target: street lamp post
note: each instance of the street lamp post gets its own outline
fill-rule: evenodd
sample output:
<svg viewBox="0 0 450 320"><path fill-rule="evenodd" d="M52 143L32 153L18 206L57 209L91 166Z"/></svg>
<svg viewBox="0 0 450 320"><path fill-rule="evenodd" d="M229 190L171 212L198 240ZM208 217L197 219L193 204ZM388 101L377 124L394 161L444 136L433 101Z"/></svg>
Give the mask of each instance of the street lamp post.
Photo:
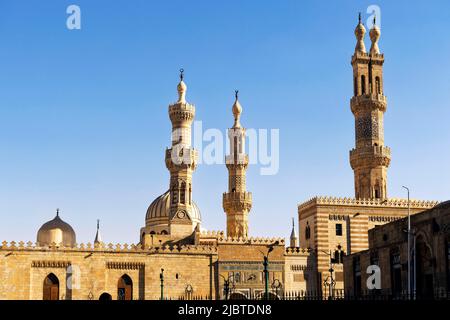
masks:
<svg viewBox="0 0 450 320"><path fill-rule="evenodd" d="M408 263L408 299L412 298L411 297L411 230L410 209L410 191L408 187L404 186L402 186L403 188L407 190L408 210L408 216L407 237L407 243Z"/></svg>
<svg viewBox="0 0 450 320"><path fill-rule="evenodd" d="M269 270L268 272L269 266L269 254L273 251L274 247L275 246L279 244L279 241L275 241L272 245L269 246L268 250L267 255L264 255L263 265L264 269L265 283L265 299L268 300L269 298Z"/></svg>
<svg viewBox="0 0 450 320"><path fill-rule="evenodd" d="M163 274L164 270L165 269L161 269L160 278L161 295L160 300L163 300L164 298L164 272Z"/></svg>
<svg viewBox="0 0 450 320"><path fill-rule="evenodd" d="M269 264L268 260L268 256L264 256L263 266L264 266L265 285L265 299L268 300L268 294L269 290L268 287L269 279L268 264Z"/></svg>

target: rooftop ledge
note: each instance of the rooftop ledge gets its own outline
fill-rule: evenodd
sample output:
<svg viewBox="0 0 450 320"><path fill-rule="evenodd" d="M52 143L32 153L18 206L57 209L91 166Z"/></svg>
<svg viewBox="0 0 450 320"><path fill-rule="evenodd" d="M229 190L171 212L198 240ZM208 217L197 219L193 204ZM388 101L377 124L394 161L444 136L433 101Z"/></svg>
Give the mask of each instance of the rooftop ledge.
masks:
<svg viewBox="0 0 450 320"><path fill-rule="evenodd" d="M305 208L314 205L323 205L358 206L366 206L389 207L397 207L408 208L408 200L406 199L395 198L385 199L365 199L347 198L324 196L316 196L305 202L298 204L298 209ZM434 207L441 202L438 201L422 200L410 199L410 208L420 208L429 209Z"/></svg>

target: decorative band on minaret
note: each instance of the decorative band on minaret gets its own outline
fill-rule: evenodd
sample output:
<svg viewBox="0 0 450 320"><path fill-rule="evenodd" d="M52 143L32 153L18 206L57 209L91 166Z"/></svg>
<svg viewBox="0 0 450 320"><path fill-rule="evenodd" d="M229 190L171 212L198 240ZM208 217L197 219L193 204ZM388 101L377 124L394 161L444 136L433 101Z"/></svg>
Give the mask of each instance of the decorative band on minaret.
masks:
<svg viewBox="0 0 450 320"><path fill-rule="evenodd" d="M230 142L230 153L226 158L226 166L229 173L228 192L223 194L223 207L227 217L227 237L234 238L248 238L248 215L252 205L252 194L246 191L246 171L249 159L245 152L245 129L241 126L240 119L242 108L238 100L238 90L235 93L235 101L233 105L232 110L234 117L234 126L228 130L228 135Z"/></svg>
<svg viewBox="0 0 450 320"><path fill-rule="evenodd" d="M177 87L178 93L178 101L170 105L168 110L170 119L172 123L172 146L166 150L165 159L166 166L170 173L170 214L169 218L170 230L170 235L183 237L192 233L194 227L191 220L193 206L192 197L192 174L196 167L197 159L197 154L191 145L191 127L195 114L195 106L186 102L186 95L187 87L183 80L184 78L184 70L180 69L180 81Z"/></svg>
<svg viewBox="0 0 450 320"><path fill-rule="evenodd" d="M369 54L365 50L364 39L366 31L360 17L355 32L357 42L354 55L352 56L354 95L350 100L351 110L355 117L355 148L350 151L350 164L354 171L355 187L355 197L362 199L387 199L387 169L390 163L391 157L390 149L384 145L384 134L383 119L387 104L386 98L383 93L383 71L384 55L379 52L378 41L381 33L374 18L373 26L370 32L371 46Z"/></svg>

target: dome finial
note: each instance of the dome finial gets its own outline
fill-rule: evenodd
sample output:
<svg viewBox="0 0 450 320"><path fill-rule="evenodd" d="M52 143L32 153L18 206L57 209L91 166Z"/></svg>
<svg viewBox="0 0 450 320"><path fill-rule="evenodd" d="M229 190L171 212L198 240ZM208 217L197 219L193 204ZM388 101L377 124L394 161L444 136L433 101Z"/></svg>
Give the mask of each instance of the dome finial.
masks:
<svg viewBox="0 0 450 320"><path fill-rule="evenodd" d="M372 44L371 43L370 53L373 54L380 54L378 43L380 36L381 33L379 28L376 23L376 16L374 15L373 21L373 25L369 33Z"/></svg>
<svg viewBox="0 0 450 320"><path fill-rule="evenodd" d="M355 29L355 34L357 41L357 43L355 49L355 53L357 52L362 53L366 53L366 50L364 42L364 38L366 31L366 30L361 20L361 13L359 13L358 18L358 24L356 28Z"/></svg>
<svg viewBox="0 0 450 320"><path fill-rule="evenodd" d="M239 92L239 90L235 90L235 101L232 108L232 111L235 119L234 123L233 128L237 128L241 127L240 122L240 116L242 112L242 108L238 100Z"/></svg>
<svg viewBox="0 0 450 320"><path fill-rule="evenodd" d="M184 69L182 68L178 71L180 71L180 81L183 81L184 77Z"/></svg>
<svg viewBox="0 0 450 320"><path fill-rule="evenodd" d="M186 103L186 97L185 99L187 87L183 80L184 80L184 70L182 67L180 70L180 81L177 87L179 97L178 102L179 103Z"/></svg>
<svg viewBox="0 0 450 320"><path fill-rule="evenodd" d="M59 217L59 213L60 209L58 207L56 210L56 216Z"/></svg>

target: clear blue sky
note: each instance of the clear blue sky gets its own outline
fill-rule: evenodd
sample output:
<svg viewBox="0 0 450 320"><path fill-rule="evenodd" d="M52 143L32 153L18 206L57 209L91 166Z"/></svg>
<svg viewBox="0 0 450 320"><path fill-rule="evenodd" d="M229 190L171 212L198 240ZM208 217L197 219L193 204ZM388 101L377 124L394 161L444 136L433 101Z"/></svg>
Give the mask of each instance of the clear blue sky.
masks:
<svg viewBox="0 0 450 320"><path fill-rule="evenodd" d="M354 31L359 10L367 19L366 8L377 3L381 9L381 51L385 53L385 93L388 99L388 110L385 116L385 139L393 154L388 174L389 197L405 197L401 185L409 185L414 198L443 200L450 199L450 3L446 1L200 1L62 1L2 1L0 8L0 240L34 240L40 224L54 217L56 208L61 207L61 216L75 228L79 242L93 241L97 217L101 219L103 237L106 242L137 242L148 204L167 189L169 176L164 164L164 148L170 144L170 127L166 106L175 100L179 67L186 69L187 97L197 108L196 120L203 120L203 127L225 129L232 125L231 109L234 89L238 88L244 110L242 122L247 128L280 128L280 170L276 176L261 176L257 165L248 170L248 189L253 192L254 205L250 215L250 234L261 236L289 236L291 217L296 216L297 204L316 195L353 196L353 173L349 164L349 150L354 146L354 121L349 105L352 92L351 56L355 45ZM225 218L221 202L222 192L227 189L227 171L224 165L202 166L194 174L194 198L202 211L204 227L211 230L225 229ZM66 7L74 3L81 7L82 29L71 31L66 28Z"/></svg>

